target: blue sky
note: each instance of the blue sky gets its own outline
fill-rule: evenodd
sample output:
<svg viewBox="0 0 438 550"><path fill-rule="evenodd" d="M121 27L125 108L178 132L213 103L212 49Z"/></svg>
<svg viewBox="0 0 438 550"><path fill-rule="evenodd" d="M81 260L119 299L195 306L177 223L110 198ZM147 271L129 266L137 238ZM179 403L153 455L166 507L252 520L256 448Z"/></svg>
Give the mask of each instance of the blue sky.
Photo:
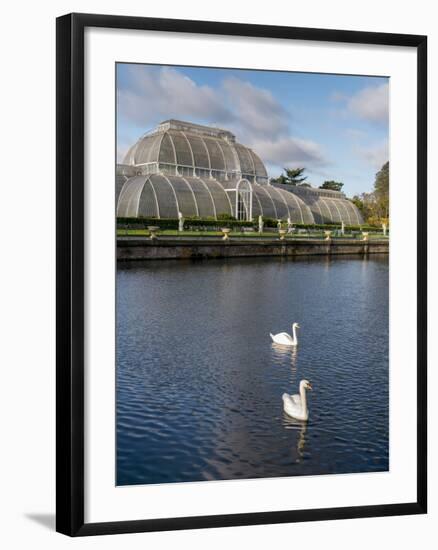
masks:
<svg viewBox="0 0 438 550"><path fill-rule="evenodd" d="M239 142L254 149L266 164L270 177L278 176L284 167L305 167L309 182L317 187L326 180L342 181L347 196L372 190L376 171L388 160L389 102L389 78L377 77L202 68L132 64L117 64L117 137L118 161L122 160L125 152L142 134L164 120L174 118L202 124L215 125L232 131Z"/></svg>

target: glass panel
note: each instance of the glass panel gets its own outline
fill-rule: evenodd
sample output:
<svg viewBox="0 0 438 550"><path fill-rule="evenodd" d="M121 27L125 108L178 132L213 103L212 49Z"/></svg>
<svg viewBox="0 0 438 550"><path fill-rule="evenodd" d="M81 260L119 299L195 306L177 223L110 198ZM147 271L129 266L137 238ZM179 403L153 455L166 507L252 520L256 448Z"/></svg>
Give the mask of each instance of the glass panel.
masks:
<svg viewBox="0 0 438 550"><path fill-rule="evenodd" d="M215 217L215 213L213 199L209 191L208 187L205 186L202 180L195 178L185 178L191 187L195 195L199 213L199 217Z"/></svg>
<svg viewBox="0 0 438 550"><path fill-rule="evenodd" d="M266 217L276 218L276 213L272 202L269 196L265 191L265 188L257 184L253 184L253 193L256 194L262 209L261 214Z"/></svg>
<svg viewBox="0 0 438 550"><path fill-rule="evenodd" d="M140 194L143 188L146 177L144 176L136 176L131 178L125 183L120 196L117 211L117 215L120 217L137 217L137 212Z"/></svg>
<svg viewBox="0 0 438 550"><path fill-rule="evenodd" d="M176 164L176 161L174 151L172 144L171 139L169 135L165 134L161 143L158 160L162 163Z"/></svg>
<svg viewBox="0 0 438 550"><path fill-rule="evenodd" d="M235 144L235 148L240 162L240 171L245 174L254 174L254 167L251 156L248 151L247 148L239 144Z"/></svg>
<svg viewBox="0 0 438 550"><path fill-rule="evenodd" d="M355 224L359 224L357 225L363 224L363 219L361 214L357 207L351 202L350 201L346 201L347 208L350 210L351 214L352 223Z"/></svg>
<svg viewBox="0 0 438 550"><path fill-rule="evenodd" d="M227 142L223 140L224 141L218 142L223 152L225 159L227 172L231 173L233 172L240 171L240 166L238 166L237 161L232 150L230 146Z"/></svg>
<svg viewBox="0 0 438 550"><path fill-rule="evenodd" d="M196 168L195 173L196 176L199 177L210 177L210 171L207 169L200 168Z"/></svg>
<svg viewBox="0 0 438 550"><path fill-rule="evenodd" d="M232 210L228 199L225 191L221 184L216 180L209 178L201 178L203 183L207 186L213 198L217 215L223 214L227 214L232 215Z"/></svg>
<svg viewBox="0 0 438 550"><path fill-rule="evenodd" d="M173 132L169 135L171 135L174 145L176 153L177 159L177 164L182 165L189 166L193 166L193 163L191 151L189 145L187 141L182 133Z"/></svg>
<svg viewBox="0 0 438 550"><path fill-rule="evenodd" d="M251 156L254 164L255 170L256 175L259 176L266 178L266 182L267 180L267 172L265 167L263 163L257 154L256 154L250 149L248 149L249 153Z"/></svg>
<svg viewBox="0 0 438 550"><path fill-rule="evenodd" d="M337 207L340 212L341 216L341 221L342 221L346 224L350 224L351 222L351 216L345 205L346 201L342 200L335 200Z"/></svg>
<svg viewBox="0 0 438 550"><path fill-rule="evenodd" d="M171 186L164 176L158 175L150 175L150 180L155 190L159 206L160 217L165 218L178 218L178 210L174 193Z"/></svg>
<svg viewBox="0 0 438 550"><path fill-rule="evenodd" d="M296 197L302 201L302 208L304 220L304 223L313 223L320 224L325 223L323 213L321 212L318 195L314 194L303 194L302 197Z"/></svg>
<svg viewBox="0 0 438 550"><path fill-rule="evenodd" d="M325 222L325 218L323 217L319 202L316 200L311 202L310 207L316 224L324 224Z"/></svg>
<svg viewBox="0 0 438 550"><path fill-rule="evenodd" d="M193 168L180 166L178 169L178 174L181 176L186 176L193 177Z"/></svg>
<svg viewBox="0 0 438 550"><path fill-rule="evenodd" d="M312 224L316 223L315 220L314 216L310 208L303 201L302 203L302 210L304 223L308 224Z"/></svg>
<svg viewBox="0 0 438 550"><path fill-rule="evenodd" d="M286 199L283 200L283 193L275 188L267 185L266 190L274 201L277 213L277 217L282 219L286 219L289 215L288 207L285 203Z"/></svg>
<svg viewBox="0 0 438 550"><path fill-rule="evenodd" d="M149 180L146 180L143 190L140 196L139 206L138 211L138 216L149 217L159 217L159 213L157 211L157 207L155 195L154 191Z"/></svg>
<svg viewBox="0 0 438 550"><path fill-rule="evenodd" d="M333 219L331 211L328 206L326 202L326 199L322 198L318 200L318 204L324 217L324 223L333 223Z"/></svg>
<svg viewBox="0 0 438 550"><path fill-rule="evenodd" d="M138 144L134 144L134 145L130 147L123 160L123 164L127 164L130 165L134 164L134 155L137 145Z"/></svg>
<svg viewBox="0 0 438 550"><path fill-rule="evenodd" d="M204 168L208 170L210 169L209 160L206 148L201 138L197 136L186 134L186 136L190 143L192 150L194 158L194 163L196 167Z"/></svg>
<svg viewBox="0 0 438 550"><path fill-rule="evenodd" d="M208 150L211 164L211 168L217 170L225 170L224 157L219 146L215 140L210 138L205 137L203 140Z"/></svg>
<svg viewBox="0 0 438 550"><path fill-rule="evenodd" d="M138 144L137 149L134 155L134 160L135 164L140 164L144 163L149 162L150 149L156 140L158 136L145 136L140 140ZM161 137L158 138L161 139Z"/></svg>
<svg viewBox="0 0 438 550"><path fill-rule="evenodd" d="M302 223L311 224L315 223L314 217L312 212L302 199L293 192L276 186L275 189L280 192L286 201L289 208L290 216L292 223ZM270 189L270 185L265 188Z"/></svg>
<svg viewBox="0 0 438 550"><path fill-rule="evenodd" d="M118 201L119 196L124 184L127 180L128 179L126 176L122 175L116 175L115 194L116 206Z"/></svg>
<svg viewBox="0 0 438 550"><path fill-rule="evenodd" d="M211 176L216 179L218 179L222 181L224 181L226 177L226 172L224 171L216 170L212 170L211 172Z"/></svg>
<svg viewBox="0 0 438 550"><path fill-rule="evenodd" d="M175 165L161 164L159 166L159 170L165 174L175 175L176 173L176 167Z"/></svg>
<svg viewBox="0 0 438 550"><path fill-rule="evenodd" d="M257 221L258 216L263 214L262 213L258 198L254 188L253 189L253 201L252 206L253 220Z"/></svg>
<svg viewBox="0 0 438 550"><path fill-rule="evenodd" d="M342 221L339 209L338 209L335 201L331 199L325 199L326 204L327 203L332 214L334 224L335 223L339 223Z"/></svg>
<svg viewBox="0 0 438 550"><path fill-rule="evenodd" d="M179 210L184 216L198 216L197 208L193 194L188 184L182 177L174 176L168 176L168 179L172 185L175 191L177 198Z"/></svg>

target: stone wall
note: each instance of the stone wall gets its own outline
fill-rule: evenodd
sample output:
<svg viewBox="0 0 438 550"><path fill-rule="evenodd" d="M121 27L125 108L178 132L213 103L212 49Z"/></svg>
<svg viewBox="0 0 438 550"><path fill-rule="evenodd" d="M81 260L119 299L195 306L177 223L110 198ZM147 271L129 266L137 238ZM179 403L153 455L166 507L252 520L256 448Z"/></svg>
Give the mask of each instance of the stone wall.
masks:
<svg viewBox="0 0 438 550"><path fill-rule="evenodd" d="M322 240L292 239L283 242L279 240L268 240L232 239L226 242L218 239L199 238L195 239L181 239L159 238L154 240L119 237L117 243L117 260L122 261L152 259L180 259L203 258L240 257L273 256L281 256L288 257L314 255L362 255L380 253L389 253L389 240L382 240L362 241L351 239L333 239L329 241Z"/></svg>

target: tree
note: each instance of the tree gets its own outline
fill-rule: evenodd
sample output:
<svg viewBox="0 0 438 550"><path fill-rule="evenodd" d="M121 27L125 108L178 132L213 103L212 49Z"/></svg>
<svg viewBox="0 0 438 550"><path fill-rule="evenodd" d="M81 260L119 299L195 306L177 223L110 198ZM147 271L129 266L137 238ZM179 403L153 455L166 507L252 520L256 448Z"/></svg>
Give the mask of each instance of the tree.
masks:
<svg viewBox="0 0 438 550"><path fill-rule="evenodd" d="M302 185L307 178L307 176L302 176L305 169L304 167L300 168L284 168L285 174L282 174L278 177L271 180L274 184L275 183L294 185Z"/></svg>
<svg viewBox="0 0 438 550"><path fill-rule="evenodd" d="M376 175L374 187L374 193L376 197L376 214L378 218L383 221L388 219L389 215L389 161L384 164L380 170Z"/></svg>
<svg viewBox="0 0 438 550"><path fill-rule="evenodd" d="M320 187L320 189L325 189L337 191L341 191L342 188L344 184L342 182L338 182L333 180L328 180L330 181L324 181L324 182Z"/></svg>
<svg viewBox="0 0 438 550"><path fill-rule="evenodd" d="M288 183L287 180L286 175L285 177L282 173L279 177L275 178L271 178L271 182L280 184L284 184Z"/></svg>
<svg viewBox="0 0 438 550"><path fill-rule="evenodd" d="M361 193L363 194L353 196L352 201L359 210L365 222L368 222L373 215L373 211L375 199L373 193Z"/></svg>
<svg viewBox="0 0 438 550"><path fill-rule="evenodd" d="M301 168L285 168L284 171L286 172L286 176L290 185L299 185L303 183L307 178L307 176L300 177L302 176L305 169L304 167Z"/></svg>
<svg viewBox="0 0 438 550"><path fill-rule="evenodd" d="M352 202L357 206L366 222L372 224L389 224L389 162L386 162L381 169L376 175L373 192L369 193L364 193L353 197Z"/></svg>

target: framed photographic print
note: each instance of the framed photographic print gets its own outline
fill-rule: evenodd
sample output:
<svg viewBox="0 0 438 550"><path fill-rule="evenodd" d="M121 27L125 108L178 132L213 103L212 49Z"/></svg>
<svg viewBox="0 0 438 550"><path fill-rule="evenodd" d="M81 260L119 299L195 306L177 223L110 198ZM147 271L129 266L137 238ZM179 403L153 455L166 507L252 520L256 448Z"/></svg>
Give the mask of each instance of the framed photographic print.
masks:
<svg viewBox="0 0 438 550"><path fill-rule="evenodd" d="M74 536L426 513L426 37L422 36L84 14L70 14L57 19L57 531Z"/></svg>

